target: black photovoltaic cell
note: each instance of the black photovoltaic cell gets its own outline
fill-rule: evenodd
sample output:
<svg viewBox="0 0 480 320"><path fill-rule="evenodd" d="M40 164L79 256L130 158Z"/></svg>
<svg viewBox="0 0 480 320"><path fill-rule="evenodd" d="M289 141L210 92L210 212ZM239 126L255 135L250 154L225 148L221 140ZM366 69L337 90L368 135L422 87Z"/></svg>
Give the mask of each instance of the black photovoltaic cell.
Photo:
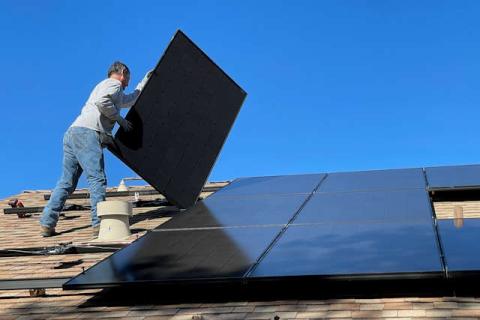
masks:
<svg viewBox="0 0 480 320"><path fill-rule="evenodd" d="M380 190L393 189L416 188L425 188L425 181L422 169L416 168L418 169L407 169L385 170L372 171L350 172L333 173L329 174L319 188L319 192L340 192L357 191Z"/></svg>
<svg viewBox="0 0 480 320"><path fill-rule="evenodd" d="M176 214L170 220L159 227L160 229L183 228L214 227L285 224L289 221L307 199L308 194L270 195L231 197L220 197L215 194L187 210Z"/></svg>
<svg viewBox="0 0 480 320"><path fill-rule="evenodd" d="M326 193L315 193L293 223L315 223L360 222L378 221L387 222L413 222L411 221L432 223L432 210L427 192L423 189L403 189L399 190L358 192Z"/></svg>
<svg viewBox="0 0 480 320"><path fill-rule="evenodd" d="M442 272L442 268L439 254L436 245L433 227L431 223L408 224L380 223L361 224L355 223L343 223L343 224L291 225L271 250L253 271L252 277L303 276L307 275L324 276L385 274Z"/></svg>
<svg viewBox="0 0 480 320"><path fill-rule="evenodd" d="M480 187L480 165L465 165L463 166L455 166L433 167L425 168L429 189L435 189L471 187Z"/></svg>
<svg viewBox="0 0 480 320"><path fill-rule="evenodd" d="M291 175L279 176L261 177L243 178L237 179L227 186L216 192L215 196L227 195L232 196L257 195L262 194L281 194L304 193L311 193L325 176L325 174L307 174L303 175Z"/></svg>
<svg viewBox="0 0 480 320"><path fill-rule="evenodd" d="M238 228L199 230L150 232L129 246L117 252L107 259L92 267L88 271L77 276L65 284L66 289L77 289L85 287L103 287L136 283L156 283L186 280L213 280L234 278L241 278L255 262L263 251L281 229L280 227L261 227L257 228Z"/></svg>
<svg viewBox="0 0 480 320"><path fill-rule="evenodd" d="M453 219L449 220L438 220L440 238L442 242L445 255L446 263L449 272L474 271L480 271L480 219L463 219L463 226L456 227Z"/></svg>
<svg viewBox="0 0 480 320"><path fill-rule="evenodd" d="M189 39L179 30L175 35L158 64L139 98L126 117L133 125L133 130L127 133L120 129L115 136L116 147L109 149L170 201L181 207L189 207L194 204L210 172L245 98L246 93L214 63Z"/></svg>

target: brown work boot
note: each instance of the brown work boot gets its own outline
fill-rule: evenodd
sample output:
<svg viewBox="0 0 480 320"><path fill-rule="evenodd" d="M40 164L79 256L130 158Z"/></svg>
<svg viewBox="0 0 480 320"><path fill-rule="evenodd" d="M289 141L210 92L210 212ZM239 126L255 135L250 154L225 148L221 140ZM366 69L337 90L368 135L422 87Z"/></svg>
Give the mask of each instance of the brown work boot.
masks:
<svg viewBox="0 0 480 320"><path fill-rule="evenodd" d="M41 226L41 233L42 237L51 237L55 235L56 235L55 229L56 228L52 227Z"/></svg>
<svg viewBox="0 0 480 320"><path fill-rule="evenodd" d="M94 238L98 238L100 226L98 224L97 226L93 226L92 229L92 235Z"/></svg>

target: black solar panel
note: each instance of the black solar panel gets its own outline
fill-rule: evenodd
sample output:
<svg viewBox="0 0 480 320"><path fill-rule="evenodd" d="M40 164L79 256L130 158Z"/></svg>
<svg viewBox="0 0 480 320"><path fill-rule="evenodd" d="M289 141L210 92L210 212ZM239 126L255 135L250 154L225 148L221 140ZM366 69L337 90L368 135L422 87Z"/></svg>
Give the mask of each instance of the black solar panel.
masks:
<svg viewBox="0 0 480 320"><path fill-rule="evenodd" d="M425 181L422 169L399 169L395 170L384 170L372 171L352 172L330 173L320 187L318 192L337 192L360 191L395 189L414 188L425 188Z"/></svg>
<svg viewBox="0 0 480 320"><path fill-rule="evenodd" d="M462 223L456 226L453 219L449 220L438 220L439 232L443 244L448 272L480 271L480 255L478 254L480 251L480 219L463 219Z"/></svg>
<svg viewBox="0 0 480 320"><path fill-rule="evenodd" d="M247 94L183 33L178 30L158 64L139 98L126 117L133 125L133 131L126 133L120 129L115 136L116 148L109 149L161 193L165 195L169 201L185 208L194 204L210 172Z"/></svg>
<svg viewBox="0 0 480 320"><path fill-rule="evenodd" d="M432 224L424 223L413 224L379 223L362 224L358 223L340 223L342 224L296 225L290 226L280 239L266 256L254 270L251 276L260 277L305 276L309 275L324 276L383 274L429 273L434 272L441 273L442 269L439 252L436 246L434 230Z"/></svg>
<svg viewBox="0 0 480 320"><path fill-rule="evenodd" d="M252 196L230 197L213 196L199 203L195 206L183 212L176 214L171 220L160 226L161 229L182 228L241 226L263 225L286 224L300 208L302 204L306 201L308 194L295 194L283 195L266 195Z"/></svg>
<svg viewBox="0 0 480 320"><path fill-rule="evenodd" d="M307 174L305 175L297 175L277 176L263 177L243 178L237 179L229 185L216 192L216 196L224 195L229 196L260 195L258 194L283 194L306 193L311 193L317 186L325 176L325 174Z"/></svg>
<svg viewBox="0 0 480 320"><path fill-rule="evenodd" d="M326 193L316 193L303 209L297 218L293 223L331 223L344 222L357 223L374 222L378 221L383 222L391 222L420 221L431 223L432 219L432 211L428 195L426 191L422 189L404 189L402 190L356 192Z"/></svg>
<svg viewBox="0 0 480 320"><path fill-rule="evenodd" d="M237 279L242 277L256 261L265 248L273 239L281 227L260 227L258 228L236 228L205 230L165 231L150 232L142 238L91 268L85 273L80 274L65 284L65 288L78 289L85 287L101 287L139 283L143 285L147 284L177 281L202 280Z"/></svg>
<svg viewBox="0 0 480 320"><path fill-rule="evenodd" d="M470 188L475 187L480 188L480 165L466 165L464 166L456 166L434 167L425 168L426 175L429 189L433 190L437 189L456 188Z"/></svg>

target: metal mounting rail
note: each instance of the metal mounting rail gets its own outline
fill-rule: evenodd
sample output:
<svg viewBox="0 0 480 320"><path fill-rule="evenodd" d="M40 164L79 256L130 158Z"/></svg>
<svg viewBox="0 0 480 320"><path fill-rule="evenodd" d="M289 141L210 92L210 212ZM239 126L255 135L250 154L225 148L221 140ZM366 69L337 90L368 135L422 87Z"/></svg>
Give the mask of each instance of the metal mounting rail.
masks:
<svg viewBox="0 0 480 320"><path fill-rule="evenodd" d="M38 213L43 211L44 207L17 207L15 208L6 208L3 210L5 215L6 214L19 214L34 213ZM73 204L66 204L62 210L63 212L70 211L75 211L90 210L90 206L86 206Z"/></svg>
<svg viewBox="0 0 480 320"><path fill-rule="evenodd" d="M106 193L106 197L118 197L133 196L137 193L140 195L154 195L161 194L156 190L153 189L149 190L127 191L112 191ZM83 192L81 193L74 193L69 196L68 199L87 199L91 196L89 192ZM207 186L202 189L202 192L214 192L222 188L218 186ZM46 193L44 196L44 200L49 200L51 195Z"/></svg>
<svg viewBox="0 0 480 320"><path fill-rule="evenodd" d="M169 201L162 199L155 200L141 200L132 202L133 208L146 207L174 206ZM30 213L38 213L43 211L44 207L19 207L15 208L4 208L4 214L15 214L22 215ZM73 211L77 211L90 210L91 206L86 206L74 204L66 204L62 210L62 212Z"/></svg>
<svg viewBox="0 0 480 320"><path fill-rule="evenodd" d="M27 279L20 279L4 280L0 280L0 290L7 290L34 289L57 288L61 288L64 283L68 281L72 277L68 277L64 278L45 278L37 279L39 278Z"/></svg>

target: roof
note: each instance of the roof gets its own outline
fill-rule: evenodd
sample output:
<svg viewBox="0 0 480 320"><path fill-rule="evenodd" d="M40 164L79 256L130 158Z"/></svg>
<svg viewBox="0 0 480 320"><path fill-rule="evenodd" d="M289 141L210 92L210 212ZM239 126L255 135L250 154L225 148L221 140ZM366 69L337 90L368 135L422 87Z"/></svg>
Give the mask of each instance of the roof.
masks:
<svg viewBox="0 0 480 320"><path fill-rule="evenodd" d="M133 319L189 319L201 317L208 319L273 319L276 315L282 319L341 318L444 318L459 317L463 318L480 317L480 299L471 297L405 297L365 299L288 300L256 301L241 299L231 299L236 301L202 302L178 302L135 299L126 295L128 299L120 299L108 290L102 289L69 291L57 288L46 290L46 296L32 297L27 290L0 290L0 319L79 319L86 318ZM56 228L60 235L50 238L42 238L39 232L38 215L22 219L13 214L5 214L0 221L0 249L15 249L36 248L70 242L79 245L99 244L91 239L89 211L67 211ZM108 252L95 253L0 257L0 280L13 279L72 277L112 254ZM121 243L126 244L143 235L146 231L156 227L168 220L171 213L178 210L174 207L134 208L134 215L131 219L132 236ZM49 194L50 190L27 191L0 201L0 209L8 208L8 199L15 197L21 200L25 206L45 206L44 194ZM453 208L460 203L452 202L434 203L437 214L443 218L453 218ZM480 202L470 200L466 205L464 213L466 218L477 217L480 210ZM67 200L67 204L88 205L88 199ZM141 195L141 200L155 200L159 195ZM151 190L149 186L131 188L131 190ZM224 183L211 183L206 186L224 186ZM116 198L117 199L132 200L132 196ZM205 197L210 194L204 192L201 196ZM76 193L86 191L77 189Z"/></svg>
<svg viewBox="0 0 480 320"><path fill-rule="evenodd" d="M280 301L237 301L220 303L146 304L113 306L92 302L100 290L92 290L66 293L60 289L52 289L46 297L30 297L24 292L10 292L3 294L0 299L0 315L1 319L100 319L142 319L146 320L155 319L221 319L273 319L277 316L281 319L296 319L353 318L357 319L366 318L408 319L455 318L469 319L480 317L480 298L452 298L448 297L430 298L405 297L399 298L375 299L296 300Z"/></svg>

